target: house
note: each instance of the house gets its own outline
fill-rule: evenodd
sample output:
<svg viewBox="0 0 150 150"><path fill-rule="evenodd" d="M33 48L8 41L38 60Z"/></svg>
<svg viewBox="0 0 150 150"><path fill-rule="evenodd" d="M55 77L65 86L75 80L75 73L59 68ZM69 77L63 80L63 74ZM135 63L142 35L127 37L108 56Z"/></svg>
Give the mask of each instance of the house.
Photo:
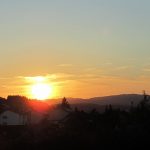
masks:
<svg viewBox="0 0 150 150"><path fill-rule="evenodd" d="M53 106L49 106L48 104L37 101L29 101L25 103L23 103L19 98L19 101L16 97L12 100L11 101L11 96L5 107L3 106L0 111L0 125L27 125L31 124L33 125L41 123L42 121L46 119L50 121L51 122L59 122L61 121L70 113L71 109L66 99L64 97L62 105L60 104Z"/></svg>
<svg viewBox="0 0 150 150"><path fill-rule="evenodd" d="M28 124L29 120L28 122L29 118L28 114L23 113L19 113L12 110L3 110L0 114L0 125L6 125L4 126L15 125L24 125Z"/></svg>
<svg viewBox="0 0 150 150"><path fill-rule="evenodd" d="M55 107L50 110L49 111L47 115L48 118L47 119L51 122L58 122L64 120L62 119L66 119L64 118L69 115L71 111L72 110L66 109L65 109L62 107L58 105L58 106Z"/></svg>
<svg viewBox="0 0 150 150"><path fill-rule="evenodd" d="M47 120L51 122L56 123L61 121L71 112L60 107L55 107L51 109L47 112L49 113L42 112L44 113L41 112L33 111L30 113L24 113L18 112L11 110L3 110L0 114L0 126L8 126L15 125L13 126L17 125L15 126L21 125L36 124L40 123L45 117L46 116L47 116Z"/></svg>
<svg viewBox="0 0 150 150"><path fill-rule="evenodd" d="M62 103L60 104L54 105L50 105L52 106L45 104L47 103L43 103L36 101L32 101L32 103L30 103L30 107L33 109L31 109L30 120L30 124L36 124L40 123L45 120L49 121L50 122L57 123L61 121L63 121L64 118L72 111L70 106L67 100L65 99L67 98L63 98Z"/></svg>
<svg viewBox="0 0 150 150"><path fill-rule="evenodd" d="M30 119L29 123L33 125L35 125L41 122L43 119L45 115L45 112L31 111Z"/></svg>

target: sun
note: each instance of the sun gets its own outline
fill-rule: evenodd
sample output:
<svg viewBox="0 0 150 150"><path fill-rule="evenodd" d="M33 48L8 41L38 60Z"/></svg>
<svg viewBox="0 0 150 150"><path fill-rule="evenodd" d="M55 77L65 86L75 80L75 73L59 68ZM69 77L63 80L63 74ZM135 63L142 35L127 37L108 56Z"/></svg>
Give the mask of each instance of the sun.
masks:
<svg viewBox="0 0 150 150"><path fill-rule="evenodd" d="M52 86L48 84L42 83L38 83L33 85L31 91L32 89L32 94L33 98L40 100L44 100L50 98L52 95L52 90L53 92L52 87Z"/></svg>
<svg viewBox="0 0 150 150"><path fill-rule="evenodd" d="M35 76L33 77L26 77L27 82L29 82L29 86L27 88L27 93L31 99L44 100L49 99L55 96L56 92L56 89L53 83L51 82L50 81L48 76Z"/></svg>

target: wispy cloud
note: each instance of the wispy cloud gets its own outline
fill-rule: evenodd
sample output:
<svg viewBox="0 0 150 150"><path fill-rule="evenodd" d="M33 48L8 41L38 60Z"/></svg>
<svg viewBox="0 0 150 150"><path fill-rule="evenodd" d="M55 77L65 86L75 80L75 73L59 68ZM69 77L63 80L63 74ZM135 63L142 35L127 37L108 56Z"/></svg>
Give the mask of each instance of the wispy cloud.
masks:
<svg viewBox="0 0 150 150"><path fill-rule="evenodd" d="M127 70L132 68L132 66L128 66L124 65L126 66L118 66L113 68L113 70L120 71Z"/></svg>
<svg viewBox="0 0 150 150"><path fill-rule="evenodd" d="M150 72L150 68L144 68L143 71L146 72Z"/></svg>
<svg viewBox="0 0 150 150"><path fill-rule="evenodd" d="M90 67L86 67L82 72L78 73L79 72L71 73L63 73L63 72L36 76L18 76L11 78L4 78L3 82L1 82L1 87L3 91L6 91L6 93L20 93L25 94L25 89L29 89L31 85L35 83L36 79L40 80L44 78L43 82L46 82L51 84L58 88L58 94L59 96L63 95L74 96L76 95L80 97L88 97L96 95L105 95L117 93L125 91L125 92L138 91L145 89L149 87L148 83L150 82L150 77L144 75L137 76L134 78L130 78L116 74L109 74L106 72L98 68ZM117 71L122 71L122 70L128 73L128 69L132 66L118 66L120 67L113 68L115 73L115 69Z"/></svg>
<svg viewBox="0 0 150 150"><path fill-rule="evenodd" d="M57 66L62 67L72 67L74 65L72 64L60 64Z"/></svg>

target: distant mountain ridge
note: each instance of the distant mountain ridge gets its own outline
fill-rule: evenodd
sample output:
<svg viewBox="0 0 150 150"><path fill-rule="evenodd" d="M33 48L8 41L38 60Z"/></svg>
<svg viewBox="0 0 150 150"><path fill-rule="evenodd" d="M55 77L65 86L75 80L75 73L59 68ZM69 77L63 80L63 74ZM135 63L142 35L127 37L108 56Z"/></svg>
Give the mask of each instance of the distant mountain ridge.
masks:
<svg viewBox="0 0 150 150"><path fill-rule="evenodd" d="M106 105L110 105L108 104L114 105L127 106L131 105L131 101L135 105L139 104L142 99L143 99L143 95L137 94L121 94L119 95L106 96L102 97L95 97L87 99L77 98L67 98L68 102L71 104L89 104ZM61 103L61 100L63 99L54 99L50 100L45 101L50 104L56 104Z"/></svg>
<svg viewBox="0 0 150 150"><path fill-rule="evenodd" d="M111 96L100 97L90 98L89 101L95 104L104 105L110 104L115 105L131 105L131 102L135 103L133 104L135 105L139 104L142 99L143 101L143 95L137 94L123 94L119 95L115 95Z"/></svg>

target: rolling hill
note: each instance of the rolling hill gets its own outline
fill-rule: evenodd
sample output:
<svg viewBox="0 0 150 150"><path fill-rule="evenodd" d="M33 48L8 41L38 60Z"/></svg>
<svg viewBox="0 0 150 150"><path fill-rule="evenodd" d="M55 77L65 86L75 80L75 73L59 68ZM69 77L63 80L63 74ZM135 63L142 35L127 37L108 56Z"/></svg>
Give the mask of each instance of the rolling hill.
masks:
<svg viewBox="0 0 150 150"><path fill-rule="evenodd" d="M108 96L100 97L96 97L88 99L76 98L67 98L68 102L71 104L89 104L104 105L110 105L108 104L114 105L127 106L131 105L131 102L133 102L135 106L136 105L143 99L143 95L135 94L123 94L119 95ZM53 99L45 101L49 104L57 104L61 103L61 100L63 99Z"/></svg>

